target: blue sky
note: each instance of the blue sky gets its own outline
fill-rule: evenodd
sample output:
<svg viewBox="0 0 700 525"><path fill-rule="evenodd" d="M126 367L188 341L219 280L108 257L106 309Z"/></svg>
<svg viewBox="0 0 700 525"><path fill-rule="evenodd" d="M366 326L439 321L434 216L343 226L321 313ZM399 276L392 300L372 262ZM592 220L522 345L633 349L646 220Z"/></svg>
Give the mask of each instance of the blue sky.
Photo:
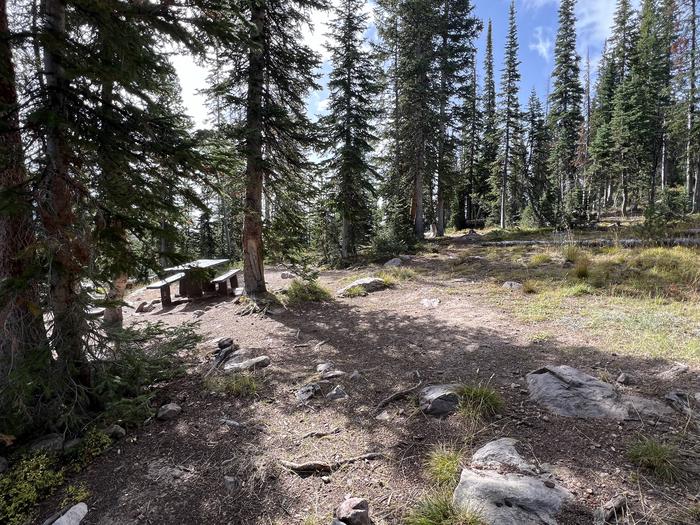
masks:
<svg viewBox="0 0 700 525"><path fill-rule="evenodd" d="M516 5L521 67L521 99L524 103L533 87L542 99L546 96L553 62L553 50L556 37L558 0L516 0ZM579 53L584 61L589 51L594 75L604 41L608 37L616 0L578 0L576 10ZM206 114L201 96L197 94L197 90L205 87L206 71L197 65L188 57L175 57L175 63L180 76L185 104L189 114L193 117L198 127L206 127ZM508 11L510 0L474 0L476 16L486 21L490 18L493 24L496 73L499 79L508 21ZM321 54L324 60L322 72L326 74L330 67L323 45L325 40L327 13L313 13L314 30L305 32L306 42ZM309 95L309 111L313 116L324 110L328 92L324 89ZM485 29L478 41L480 75L482 70L485 36ZM373 39L376 32L371 26L367 36ZM372 7L368 1L367 10L371 13ZM321 83L327 82L325 75Z"/></svg>

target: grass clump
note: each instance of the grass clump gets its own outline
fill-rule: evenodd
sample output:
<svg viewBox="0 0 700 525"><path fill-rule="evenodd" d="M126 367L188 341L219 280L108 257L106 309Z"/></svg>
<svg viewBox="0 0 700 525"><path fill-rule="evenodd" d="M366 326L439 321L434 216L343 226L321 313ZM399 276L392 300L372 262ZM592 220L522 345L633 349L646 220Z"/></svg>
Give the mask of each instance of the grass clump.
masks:
<svg viewBox="0 0 700 525"><path fill-rule="evenodd" d="M581 255L574 261L574 266L573 273L576 278L581 279L588 279L590 272L591 261L586 255Z"/></svg>
<svg viewBox="0 0 700 525"><path fill-rule="evenodd" d="M357 285L358 286L353 286L347 289L344 293L344 297L349 298L362 297L368 295L364 287Z"/></svg>
<svg viewBox="0 0 700 525"><path fill-rule="evenodd" d="M534 267L543 265L548 264L552 262L552 258L549 254L545 253L539 253L530 257L529 266Z"/></svg>
<svg viewBox="0 0 700 525"><path fill-rule="evenodd" d="M669 481L676 481L680 476L680 470L676 462L676 450L670 446L649 438L641 438L629 448L628 455L631 460L639 466L649 470L662 479Z"/></svg>
<svg viewBox="0 0 700 525"><path fill-rule="evenodd" d="M538 293L538 288L536 284L533 280L525 280L523 283L523 292L526 294L534 294Z"/></svg>
<svg viewBox="0 0 700 525"><path fill-rule="evenodd" d="M377 277L381 278L389 286L393 286L401 282L414 279L417 275L416 271L410 268L398 267L394 267L389 269L384 269L377 274Z"/></svg>
<svg viewBox="0 0 700 525"><path fill-rule="evenodd" d="M577 259L579 259L583 254L581 249L577 245L573 244L565 244L562 248L562 255L565 261L569 263L575 263Z"/></svg>
<svg viewBox="0 0 700 525"><path fill-rule="evenodd" d="M316 280L310 281L304 281L296 279L291 282L286 294L288 304L298 304L308 302L323 302L331 299L331 293Z"/></svg>
<svg viewBox="0 0 700 525"><path fill-rule="evenodd" d="M452 486L459 480L462 456L461 452L443 444L433 448L426 461L426 466L428 474L431 480L438 485L443 486Z"/></svg>
<svg viewBox="0 0 700 525"><path fill-rule="evenodd" d="M486 525L478 513L471 511L457 508L452 501L452 494L448 491L439 491L424 498L414 507L404 519L404 525Z"/></svg>
<svg viewBox="0 0 700 525"><path fill-rule="evenodd" d="M238 397L246 397L254 395L258 392L259 387L255 378L249 374L233 374L223 376L211 377L205 378L205 387L210 391L229 394Z"/></svg>
<svg viewBox="0 0 700 525"><path fill-rule="evenodd" d="M57 468L55 458L46 454L38 454L23 457L7 472L0 477L0 523L11 525L22 525L30 521L34 506L50 494L63 483L64 477L63 471Z"/></svg>
<svg viewBox="0 0 700 525"><path fill-rule="evenodd" d="M480 386L474 387L464 385L458 393L460 400L460 411L465 417L482 419L492 417L502 411L504 406L504 402L500 394L492 388L485 386Z"/></svg>

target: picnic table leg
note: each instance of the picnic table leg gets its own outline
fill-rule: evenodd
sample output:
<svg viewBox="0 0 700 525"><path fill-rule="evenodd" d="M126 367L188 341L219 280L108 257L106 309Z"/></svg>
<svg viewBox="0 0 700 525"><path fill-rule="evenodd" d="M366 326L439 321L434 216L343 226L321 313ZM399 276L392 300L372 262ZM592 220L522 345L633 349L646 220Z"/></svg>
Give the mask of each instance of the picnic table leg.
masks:
<svg viewBox="0 0 700 525"><path fill-rule="evenodd" d="M217 291L218 295L223 296L227 296L228 294L228 283L227 281L223 281L218 283L217 284Z"/></svg>
<svg viewBox="0 0 700 525"><path fill-rule="evenodd" d="M183 277L178 283L178 295L181 297L185 297L187 296L187 292L185 280Z"/></svg>
<svg viewBox="0 0 700 525"><path fill-rule="evenodd" d="M230 279L230 283L232 291L232 294L235 295L235 291L238 286L238 280L236 275L233 275Z"/></svg>
<svg viewBox="0 0 700 525"><path fill-rule="evenodd" d="M160 289L161 301L161 303L163 307L171 306L172 304L171 296L170 291L170 286L165 286Z"/></svg>

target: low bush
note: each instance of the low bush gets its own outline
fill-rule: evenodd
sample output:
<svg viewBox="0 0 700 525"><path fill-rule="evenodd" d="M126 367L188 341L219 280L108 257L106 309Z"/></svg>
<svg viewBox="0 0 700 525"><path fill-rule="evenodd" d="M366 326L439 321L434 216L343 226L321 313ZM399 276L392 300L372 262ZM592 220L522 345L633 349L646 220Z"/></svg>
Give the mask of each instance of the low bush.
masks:
<svg viewBox="0 0 700 525"><path fill-rule="evenodd" d="M291 282L286 294L287 298L287 303L291 305L309 302L323 302L331 299L331 292L315 280L309 281L305 281L296 279Z"/></svg>

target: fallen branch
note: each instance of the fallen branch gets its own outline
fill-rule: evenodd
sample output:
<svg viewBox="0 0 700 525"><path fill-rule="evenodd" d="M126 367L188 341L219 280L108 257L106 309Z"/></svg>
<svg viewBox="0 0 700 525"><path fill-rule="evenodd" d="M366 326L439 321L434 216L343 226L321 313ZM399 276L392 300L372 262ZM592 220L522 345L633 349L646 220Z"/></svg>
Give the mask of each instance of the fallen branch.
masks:
<svg viewBox="0 0 700 525"><path fill-rule="evenodd" d="M407 389L397 392L393 394L381 401L374 409L375 413L379 412L382 409L393 402L406 397L411 394L415 391L422 385L422 381L419 381L416 385Z"/></svg>
<svg viewBox="0 0 700 525"><path fill-rule="evenodd" d="M344 459L329 463L318 461L313 461L302 463L297 463L281 460L280 462L282 466L300 475L310 475L322 473L330 473L347 464L350 464L358 461L379 459L385 456L381 453L373 452L358 456Z"/></svg>
<svg viewBox="0 0 700 525"><path fill-rule="evenodd" d="M341 428L337 427L330 431L313 431L306 434L302 436L302 439L304 439L312 437L320 438L339 433L341 432Z"/></svg>

